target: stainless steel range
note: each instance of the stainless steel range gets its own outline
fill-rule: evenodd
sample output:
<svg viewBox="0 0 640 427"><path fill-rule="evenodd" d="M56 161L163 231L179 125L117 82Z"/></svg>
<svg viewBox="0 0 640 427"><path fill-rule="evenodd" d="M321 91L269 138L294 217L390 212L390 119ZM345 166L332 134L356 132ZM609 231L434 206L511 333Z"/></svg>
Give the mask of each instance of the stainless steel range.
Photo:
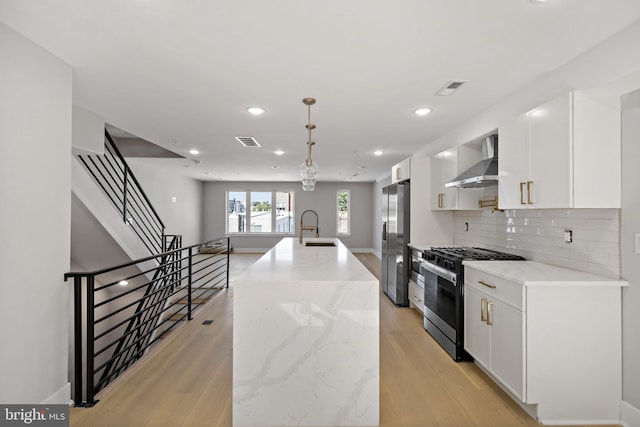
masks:
<svg viewBox="0 0 640 427"><path fill-rule="evenodd" d="M425 306L424 327L452 357L456 361L472 359L464 350L464 304L464 270L462 264L463 260L524 260L524 258L516 255L481 248L461 247L437 247L424 251L420 267L421 272L424 277L424 298Z"/></svg>

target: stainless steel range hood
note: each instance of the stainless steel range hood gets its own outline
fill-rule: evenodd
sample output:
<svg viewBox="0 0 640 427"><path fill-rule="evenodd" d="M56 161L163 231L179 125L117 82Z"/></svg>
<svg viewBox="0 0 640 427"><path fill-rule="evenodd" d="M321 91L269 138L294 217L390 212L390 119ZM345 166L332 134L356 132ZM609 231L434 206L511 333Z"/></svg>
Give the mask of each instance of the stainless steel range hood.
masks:
<svg viewBox="0 0 640 427"><path fill-rule="evenodd" d="M482 155L483 159L456 177L452 181L445 183L445 187L474 188L483 187L493 185L497 185L498 179L498 135L494 134L486 137L481 141L482 145Z"/></svg>

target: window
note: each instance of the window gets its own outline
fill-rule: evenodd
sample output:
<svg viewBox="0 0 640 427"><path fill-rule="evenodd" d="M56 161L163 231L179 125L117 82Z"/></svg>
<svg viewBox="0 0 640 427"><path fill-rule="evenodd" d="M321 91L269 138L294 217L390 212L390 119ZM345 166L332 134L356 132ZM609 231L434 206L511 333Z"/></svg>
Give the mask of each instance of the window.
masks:
<svg viewBox="0 0 640 427"><path fill-rule="evenodd" d="M258 234L262 233L279 234L294 234L294 192L266 191L227 191L227 234L235 233Z"/></svg>
<svg viewBox="0 0 640 427"><path fill-rule="evenodd" d="M350 235L350 220L349 216L350 204L350 195L349 190L339 190L337 193L337 228L336 232L338 236Z"/></svg>

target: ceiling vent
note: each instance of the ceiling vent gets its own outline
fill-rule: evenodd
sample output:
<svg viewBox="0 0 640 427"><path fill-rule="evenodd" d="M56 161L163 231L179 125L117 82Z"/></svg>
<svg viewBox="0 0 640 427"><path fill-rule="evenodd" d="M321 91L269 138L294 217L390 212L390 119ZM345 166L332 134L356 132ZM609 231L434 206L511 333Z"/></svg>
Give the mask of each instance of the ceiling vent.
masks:
<svg viewBox="0 0 640 427"><path fill-rule="evenodd" d="M456 81L452 81L448 82L445 86L435 93L436 96L450 96L462 86L469 82L468 81L462 80L458 80Z"/></svg>
<svg viewBox="0 0 640 427"><path fill-rule="evenodd" d="M235 137L235 139L239 142L245 147L262 147L254 137L247 137L241 136L243 137Z"/></svg>

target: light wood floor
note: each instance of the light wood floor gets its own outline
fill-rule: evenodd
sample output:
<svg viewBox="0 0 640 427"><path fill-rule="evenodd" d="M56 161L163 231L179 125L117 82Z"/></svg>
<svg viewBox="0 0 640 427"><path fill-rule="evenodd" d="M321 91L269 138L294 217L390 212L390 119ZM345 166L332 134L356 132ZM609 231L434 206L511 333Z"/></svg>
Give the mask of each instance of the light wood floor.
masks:
<svg viewBox="0 0 640 427"><path fill-rule="evenodd" d="M104 426L132 427L153 426L196 426L231 427L232 363L232 310L233 288L213 298L197 318L166 339L166 343L120 378L99 395L100 402L92 409L72 408L71 413L71 426L99 427ZM381 427L479 426L496 427L539 426L471 362L455 363L423 329L421 315L413 309L396 307L387 297L380 294ZM231 261L231 277L254 262L261 255L245 254L233 254ZM380 274L380 260L372 254L357 254L358 258L379 278ZM201 324L206 318L215 321L208 326Z"/></svg>

